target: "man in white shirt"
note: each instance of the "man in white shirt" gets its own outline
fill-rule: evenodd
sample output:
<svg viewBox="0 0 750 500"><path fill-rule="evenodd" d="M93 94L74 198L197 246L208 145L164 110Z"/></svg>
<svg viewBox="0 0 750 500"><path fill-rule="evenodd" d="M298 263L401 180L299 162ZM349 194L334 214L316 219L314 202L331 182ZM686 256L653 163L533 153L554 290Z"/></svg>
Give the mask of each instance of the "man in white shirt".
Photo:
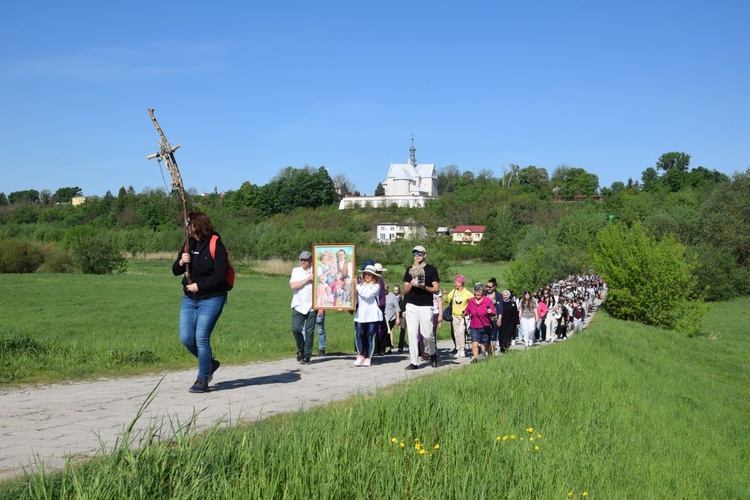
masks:
<svg viewBox="0 0 750 500"><path fill-rule="evenodd" d="M299 256L300 265L292 270L290 281L290 287L293 291L293 297L291 302L292 314L292 330L297 346L297 361L303 364L310 364L312 351L316 313L313 309L312 292L314 277L312 270L312 254L308 251L302 251ZM308 332L307 336L302 332Z"/></svg>

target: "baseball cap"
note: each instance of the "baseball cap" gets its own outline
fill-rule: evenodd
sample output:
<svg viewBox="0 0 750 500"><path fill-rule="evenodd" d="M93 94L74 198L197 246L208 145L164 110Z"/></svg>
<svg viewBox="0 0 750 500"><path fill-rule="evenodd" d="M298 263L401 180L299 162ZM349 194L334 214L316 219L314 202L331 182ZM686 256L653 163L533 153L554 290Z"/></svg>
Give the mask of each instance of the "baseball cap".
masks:
<svg viewBox="0 0 750 500"><path fill-rule="evenodd" d="M414 247L412 251L415 251L422 252L426 253L426 249L422 246L420 245L418 245Z"/></svg>

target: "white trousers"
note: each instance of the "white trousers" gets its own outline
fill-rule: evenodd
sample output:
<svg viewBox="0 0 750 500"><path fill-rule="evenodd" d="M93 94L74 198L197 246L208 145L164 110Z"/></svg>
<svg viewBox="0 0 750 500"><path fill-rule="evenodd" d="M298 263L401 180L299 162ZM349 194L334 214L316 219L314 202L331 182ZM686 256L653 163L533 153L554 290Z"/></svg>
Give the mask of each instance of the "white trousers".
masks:
<svg viewBox="0 0 750 500"><path fill-rule="evenodd" d="M420 332L424 340L424 347L427 355L436 355L436 340L433 327L433 321L432 306L418 306L411 304L406 304L405 311L405 316L409 342L409 351L411 364L416 365L420 363L419 357L418 336Z"/></svg>
<svg viewBox="0 0 750 500"><path fill-rule="evenodd" d="M458 352L458 357L465 357L465 342L466 330L467 330L466 326L468 319L461 317L453 316L452 323L454 333L456 341L456 345Z"/></svg>
<svg viewBox="0 0 750 500"><path fill-rule="evenodd" d="M536 324L535 318L523 318L523 316L520 320L521 337L527 346L531 346L533 344Z"/></svg>

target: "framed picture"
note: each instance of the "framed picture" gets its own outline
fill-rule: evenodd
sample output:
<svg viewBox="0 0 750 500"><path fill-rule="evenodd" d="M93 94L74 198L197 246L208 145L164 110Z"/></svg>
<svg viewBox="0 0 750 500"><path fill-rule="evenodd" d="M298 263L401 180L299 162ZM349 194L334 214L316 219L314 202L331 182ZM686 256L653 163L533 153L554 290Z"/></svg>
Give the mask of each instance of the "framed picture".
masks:
<svg viewBox="0 0 750 500"><path fill-rule="evenodd" d="M315 278L313 289L313 305L315 309L333 309L354 310L356 294L354 292L356 286L357 270L355 263L355 246L351 244L313 244L313 271Z"/></svg>

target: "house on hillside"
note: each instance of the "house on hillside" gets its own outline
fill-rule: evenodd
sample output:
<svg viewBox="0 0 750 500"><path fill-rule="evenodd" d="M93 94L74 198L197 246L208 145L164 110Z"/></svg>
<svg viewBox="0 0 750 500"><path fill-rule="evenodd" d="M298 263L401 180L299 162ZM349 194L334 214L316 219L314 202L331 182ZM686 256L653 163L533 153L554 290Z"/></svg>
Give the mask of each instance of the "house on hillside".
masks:
<svg viewBox="0 0 750 500"><path fill-rule="evenodd" d="M485 226L481 225L465 225L453 228L452 233L452 243L466 245L476 245L482 238L485 231Z"/></svg>
<svg viewBox="0 0 750 500"><path fill-rule="evenodd" d="M422 239L426 237L427 230L423 224L414 222L382 222L377 224L376 235L377 243L391 243L397 239Z"/></svg>
<svg viewBox="0 0 750 500"><path fill-rule="evenodd" d="M345 196L340 202L339 209L363 207L389 207L394 206L401 207L420 208L424 207L426 202L437 197L437 175L434 163L424 164L417 164L415 150L413 138L408 163L391 163L386 180L381 183L385 192L383 196Z"/></svg>

